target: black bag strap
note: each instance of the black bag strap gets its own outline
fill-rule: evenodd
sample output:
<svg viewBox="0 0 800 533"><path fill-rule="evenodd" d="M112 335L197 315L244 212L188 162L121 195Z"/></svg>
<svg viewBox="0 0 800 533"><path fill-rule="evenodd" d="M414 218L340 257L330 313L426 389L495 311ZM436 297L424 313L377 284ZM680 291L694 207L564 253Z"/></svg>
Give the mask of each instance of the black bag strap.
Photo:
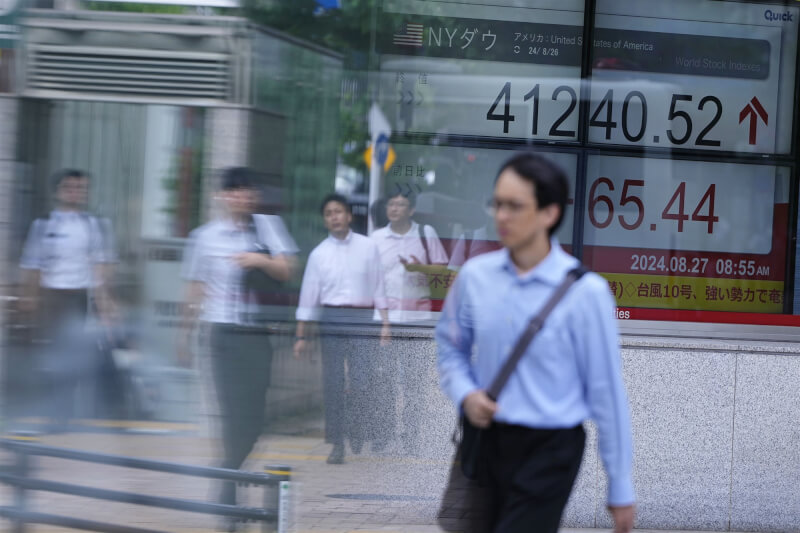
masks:
<svg viewBox="0 0 800 533"><path fill-rule="evenodd" d="M554 292L537 315L532 318L515 345L510 356L505 362L499 373L494 379L487 391L489 397L496 400L533 339L543 326L546 319L574 283L582 277L588 270L582 265L566 273L566 277Z"/></svg>
<svg viewBox="0 0 800 533"><path fill-rule="evenodd" d="M425 253L425 264L431 264L429 251L427 239L424 232L424 225L418 223L418 229L419 237Z"/></svg>
<svg viewBox="0 0 800 533"><path fill-rule="evenodd" d="M257 214L251 214L248 229L254 236L253 244L256 250L249 250L251 251L255 251L260 253L271 254L271 251L262 236L258 222L256 218Z"/></svg>

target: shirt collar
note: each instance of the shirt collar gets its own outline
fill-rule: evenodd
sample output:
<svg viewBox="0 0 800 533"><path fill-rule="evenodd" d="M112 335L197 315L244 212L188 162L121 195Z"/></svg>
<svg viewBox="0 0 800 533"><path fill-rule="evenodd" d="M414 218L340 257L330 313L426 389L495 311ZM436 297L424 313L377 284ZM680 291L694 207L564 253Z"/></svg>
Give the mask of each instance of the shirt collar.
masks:
<svg viewBox="0 0 800 533"><path fill-rule="evenodd" d="M411 224L408 231L403 234L397 233L393 231L390 224L386 226L388 231L388 236L395 238L402 238L408 235L418 235L417 223L411 220Z"/></svg>
<svg viewBox="0 0 800 533"><path fill-rule="evenodd" d="M559 285L568 271L575 266L577 260L563 250L557 238L554 236L549 239L551 247L550 251L541 262L528 272L520 276L517 273L516 267L511 259L509 249L503 248L503 257L502 268L517 278L520 282L527 283L536 280L540 280L551 285Z"/></svg>
<svg viewBox="0 0 800 533"><path fill-rule="evenodd" d="M219 226L222 231L229 232L232 234L235 233L246 232L251 228L237 224L233 218L229 217L225 217L220 219L219 220Z"/></svg>
<svg viewBox="0 0 800 533"><path fill-rule="evenodd" d="M51 212L51 218L58 218L69 219L74 218L79 216L84 212L80 211L67 211L56 209Z"/></svg>
<svg viewBox="0 0 800 533"><path fill-rule="evenodd" d="M352 241L353 231L349 229L347 236L343 239L339 239L335 238L332 234L329 233L328 239L332 241L335 244L340 244L342 245L350 243Z"/></svg>

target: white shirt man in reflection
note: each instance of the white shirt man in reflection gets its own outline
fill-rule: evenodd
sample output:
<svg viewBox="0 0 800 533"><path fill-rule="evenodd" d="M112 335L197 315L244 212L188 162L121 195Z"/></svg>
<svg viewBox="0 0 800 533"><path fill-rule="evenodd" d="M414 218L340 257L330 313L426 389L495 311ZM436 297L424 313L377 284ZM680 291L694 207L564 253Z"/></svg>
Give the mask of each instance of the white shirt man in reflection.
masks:
<svg viewBox="0 0 800 533"><path fill-rule="evenodd" d="M258 297L245 281L249 271L258 270L277 282L288 281L294 270L297 247L278 216L254 214L259 202L259 195L254 177L249 169L238 167L225 170L219 195L225 211L223 216L192 231L184 259L183 276L188 283L184 319L184 333L179 352L180 362L187 365L191 362L190 337L197 318L205 324L209 337L211 370L219 406L221 438L224 456L221 468L239 469L260 437L264 424L266 395L270 379L272 360L272 348L268 330L254 320ZM219 502L233 506L236 502L236 485L232 482L223 482Z"/></svg>
<svg viewBox="0 0 800 533"><path fill-rule="evenodd" d="M90 215L86 210L89 188L89 174L83 171L66 168L53 177L55 207L47 217L36 219L31 226L23 251L20 263L23 274L22 310L42 323L41 331L49 344L42 354L40 373L47 376L48 382L45 386L44 410L62 426L74 413L76 392L81 382L86 383L87 392L92 392L96 383L92 383L97 375L98 363L93 357L96 351L92 346L85 331L86 320L90 313L96 314L102 323L109 325L115 313L108 287L108 280L115 257L110 221Z"/></svg>
<svg viewBox="0 0 800 533"><path fill-rule="evenodd" d="M554 234L563 217L568 195L568 181L562 170L541 156L528 153L514 156L502 166L496 180L492 204L497 230L504 248L470 260L463 266L449 294L436 332L442 388L475 426L487 429L482 440L486 483L491 493L490 510L491 531L499 533L557 533L561 516L579 469L586 437L581 423L590 416L597 423L599 449L609 480L607 503L619 533L628 533L633 526L634 506L631 429L626 395L622 379L614 301L606 281L592 272L582 276L558 304L528 348L498 399L492 399L485 392L527 325L578 261L563 251Z"/></svg>
<svg viewBox="0 0 800 533"><path fill-rule="evenodd" d="M374 310L378 311L381 321L380 344L388 344L390 329L378 248L372 240L351 230L352 212L345 197L332 193L323 200L321 211L329 236L313 250L309 256L302 283L296 317L298 321L294 349L295 357L300 358L307 350L307 322L320 321L323 327L321 341L326 442L334 444L328 460L330 464L343 464L345 437L349 438L352 451L359 454L364 441L370 438L379 419L376 413L372 383L375 373L375 359L380 347L372 335L354 335L349 330L353 324L362 326L371 324ZM345 382L350 384L346 398L345 393Z"/></svg>
<svg viewBox="0 0 800 533"><path fill-rule="evenodd" d="M416 195L399 193L387 199L386 210L388 225L374 232L370 237L378 246L387 299L389 320L392 325L411 325L433 318L428 274L440 274L449 259L434 228L430 226L417 224L413 219ZM382 449L393 436L396 420L396 407L398 383L402 392L402 408L401 431L404 448L409 453L415 453L419 428L424 411L423 394L433 369L421 352L415 351L400 353L383 354L380 364L382 370L376 378L382 383L376 390L381 390L382 407L380 411L386 416L377 430L377 449Z"/></svg>

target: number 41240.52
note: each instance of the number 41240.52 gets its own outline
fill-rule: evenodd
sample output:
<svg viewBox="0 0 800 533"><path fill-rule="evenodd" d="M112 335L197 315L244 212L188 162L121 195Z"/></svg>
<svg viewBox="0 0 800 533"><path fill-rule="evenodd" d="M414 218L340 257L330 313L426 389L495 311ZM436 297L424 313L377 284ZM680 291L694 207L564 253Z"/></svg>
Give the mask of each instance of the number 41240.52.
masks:
<svg viewBox="0 0 800 533"><path fill-rule="evenodd" d="M561 129L562 124L566 121L576 108L578 99L576 91L571 87L564 84L555 88L550 99L557 102L563 93L568 97L560 99L568 101L567 109L556 119L549 130L548 135L554 137L576 137L576 130ZM492 121L499 121L503 123L503 133L509 133L509 124L517 119L510 111L511 101L511 82L506 82L486 115L486 119ZM530 101L532 106L532 124L531 135L539 135L540 84L536 84L529 92L524 95L524 102ZM502 101L503 113L497 112Z"/></svg>

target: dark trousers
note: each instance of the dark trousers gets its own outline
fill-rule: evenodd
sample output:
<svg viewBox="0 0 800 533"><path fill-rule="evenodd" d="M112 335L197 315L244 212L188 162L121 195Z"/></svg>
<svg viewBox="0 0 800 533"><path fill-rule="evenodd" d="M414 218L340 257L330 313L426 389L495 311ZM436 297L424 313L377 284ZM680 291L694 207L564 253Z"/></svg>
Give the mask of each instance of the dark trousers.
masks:
<svg viewBox="0 0 800 533"><path fill-rule="evenodd" d="M326 442L336 445L342 445L347 437L352 442L362 442L374 438L379 418L377 413L380 409L376 401L373 381L381 355L378 338L371 336L353 335L348 332L346 323L337 315L346 315L349 321L362 325L372 325L372 310L341 310L325 308L322 316L321 347Z"/></svg>
<svg viewBox="0 0 800 533"><path fill-rule="evenodd" d="M494 424L487 432L483 451L486 455L488 486L491 495L490 514L493 533L557 533L561 517L579 470L585 443L585 434L582 426L568 429L533 429L525 427L500 424Z"/></svg>
<svg viewBox="0 0 800 533"><path fill-rule="evenodd" d="M59 424L66 424L67 420L74 417L76 412L76 394L81 384L93 385L97 365L96 357L97 351L85 329L89 303L88 293L86 289L69 290L51 289L42 289L42 298L40 314L42 336L46 341L38 355L37 372L40 377L41 406L34 410L55 420Z"/></svg>
<svg viewBox="0 0 800 533"><path fill-rule="evenodd" d="M239 469L257 442L262 432L265 414L265 398L270 379L272 360L272 345L266 333L258 329L215 323L210 333L212 371L221 418L220 426L224 457L221 467L232 469ZM234 482L224 482L219 501L225 504L236 504L236 487Z"/></svg>

